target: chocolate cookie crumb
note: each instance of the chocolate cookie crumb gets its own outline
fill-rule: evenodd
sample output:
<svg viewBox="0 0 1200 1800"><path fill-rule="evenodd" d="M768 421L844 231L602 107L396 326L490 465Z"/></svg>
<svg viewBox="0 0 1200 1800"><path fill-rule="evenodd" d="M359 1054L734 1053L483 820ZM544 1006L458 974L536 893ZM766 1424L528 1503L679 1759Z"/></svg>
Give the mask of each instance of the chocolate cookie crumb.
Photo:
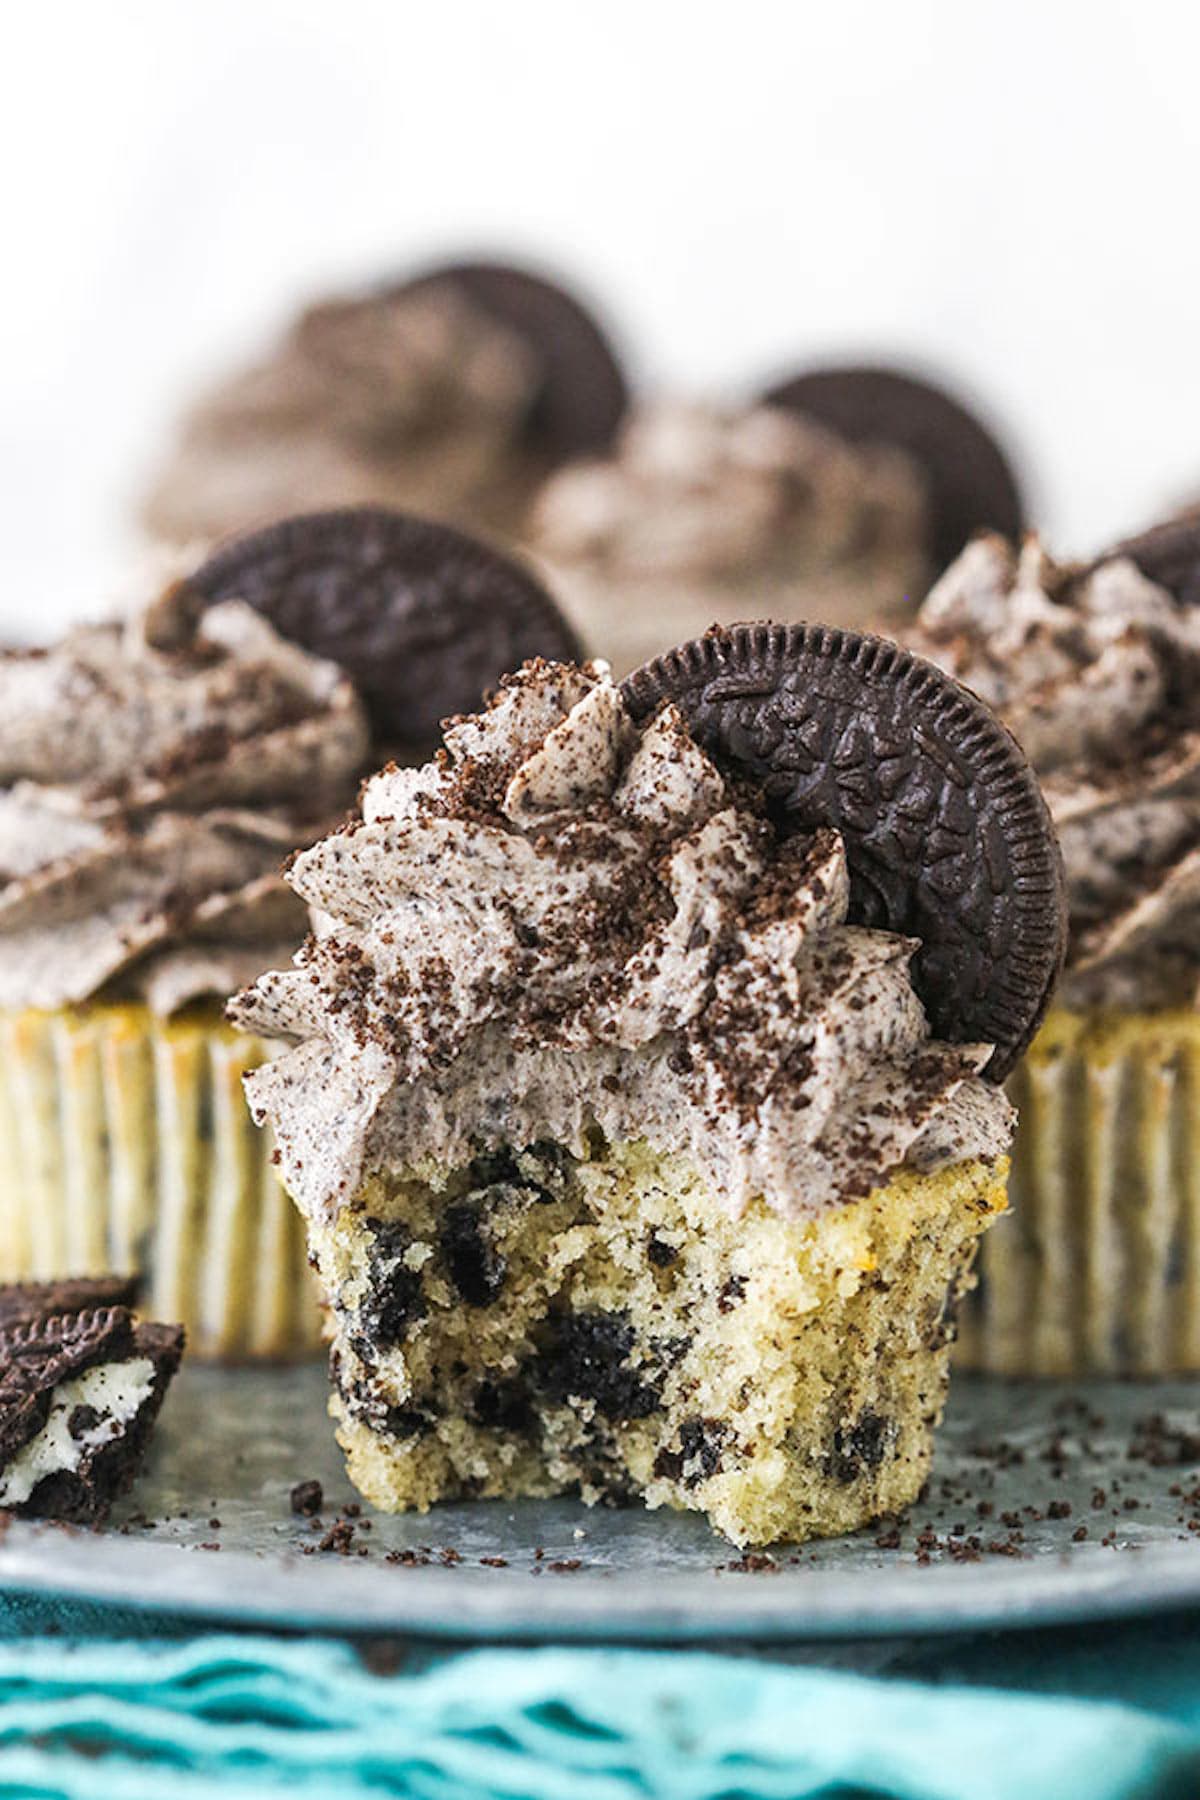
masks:
<svg viewBox="0 0 1200 1800"><path fill-rule="evenodd" d="M290 1506L293 1514L303 1517L312 1518L322 1510L324 1496L321 1481L314 1479L306 1479L295 1484L290 1491Z"/></svg>

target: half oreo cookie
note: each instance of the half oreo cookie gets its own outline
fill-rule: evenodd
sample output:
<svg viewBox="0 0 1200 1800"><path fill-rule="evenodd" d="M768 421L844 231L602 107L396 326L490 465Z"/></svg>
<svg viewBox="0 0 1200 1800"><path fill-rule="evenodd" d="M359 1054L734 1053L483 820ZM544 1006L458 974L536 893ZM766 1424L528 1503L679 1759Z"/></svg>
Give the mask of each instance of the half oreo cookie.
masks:
<svg viewBox="0 0 1200 1800"><path fill-rule="evenodd" d="M526 269L499 263L480 261L447 264L428 271L403 285L404 292L426 292L449 286L459 291L472 305L517 336L534 353L540 373L535 399L527 420L529 443L553 463L602 454L612 446L629 403L629 388L611 342L587 310L557 284Z"/></svg>
<svg viewBox="0 0 1200 1800"><path fill-rule="evenodd" d="M868 366L818 369L775 385L762 396L766 402L811 418L852 443L890 445L907 453L922 471L928 486L931 518L930 554L939 570L949 564L975 532L992 528L1017 541L1025 528L1025 513L1017 478L1006 455L983 424L958 400L938 386L893 369Z"/></svg>
<svg viewBox="0 0 1200 1800"><path fill-rule="evenodd" d="M100 1519L136 1476L167 1387L178 1367L183 1347L182 1327L136 1323L126 1306L110 1305L31 1316L34 1289L0 1290L5 1316L21 1315L22 1321L0 1328L0 1509L30 1516L77 1521ZM46 1304L53 1308L55 1284L47 1284Z"/></svg>
<svg viewBox="0 0 1200 1800"><path fill-rule="evenodd" d="M996 1046L986 1074L999 1082L1015 1064L1040 1023L1061 970L1066 936L1066 898L1061 860L1050 817L1034 775L1014 739L978 699L938 669L886 640L822 626L749 624L715 630L658 658L626 679L622 692L635 718L643 718L665 699L678 705L694 735L722 768L760 785L780 826L835 826L843 836L850 870L852 920L917 938L912 977L937 1036L949 1042L986 1042Z"/></svg>
<svg viewBox="0 0 1200 1800"><path fill-rule="evenodd" d="M225 543L187 579L188 586L208 604L237 597L264 614L284 637L339 664L353 680L367 708L377 744L422 755L436 745L441 719L477 707L483 692L530 657L578 661L581 645L548 593L525 567L454 528L380 507L366 506L293 516Z"/></svg>

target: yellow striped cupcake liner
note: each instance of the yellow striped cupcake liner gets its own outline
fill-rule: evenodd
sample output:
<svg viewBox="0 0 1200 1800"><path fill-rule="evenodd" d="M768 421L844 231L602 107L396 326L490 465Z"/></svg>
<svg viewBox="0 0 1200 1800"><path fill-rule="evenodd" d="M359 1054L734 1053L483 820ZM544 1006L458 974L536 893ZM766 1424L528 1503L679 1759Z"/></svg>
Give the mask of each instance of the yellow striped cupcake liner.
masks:
<svg viewBox="0 0 1200 1800"><path fill-rule="evenodd" d="M1020 1114L1009 1187L1011 1213L987 1236L978 1258L979 1284L963 1305L957 1365L1014 1375L1161 1374L1200 1371L1200 1015L1190 1010L1152 1013L1075 1013L1053 1010L1009 1087Z"/></svg>
<svg viewBox="0 0 1200 1800"><path fill-rule="evenodd" d="M242 1090L242 1074L265 1059L269 1045L233 1030L208 1011L164 1022L135 1004L70 1011L0 1013L0 1281L137 1270L142 1277L141 1308L151 1316L185 1324L190 1354L223 1359L285 1359L311 1354L321 1342L320 1319L300 1221L277 1178L270 1134L253 1125Z"/></svg>

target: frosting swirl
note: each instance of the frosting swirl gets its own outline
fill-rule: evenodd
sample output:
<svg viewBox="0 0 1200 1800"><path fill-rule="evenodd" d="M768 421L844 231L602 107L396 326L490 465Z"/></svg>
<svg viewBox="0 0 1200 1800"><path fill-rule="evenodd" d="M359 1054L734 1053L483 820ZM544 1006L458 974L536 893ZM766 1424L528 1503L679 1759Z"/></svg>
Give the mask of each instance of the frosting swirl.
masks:
<svg viewBox="0 0 1200 1800"><path fill-rule="evenodd" d="M670 704L637 727L605 669L533 663L507 681L487 711L452 723L439 759L417 770L386 769L364 787L361 818L295 859L288 880L315 910L319 929L291 969L266 974L229 1009L235 1021L294 1045L246 1083L256 1117L272 1121L290 1190L311 1215L337 1210L372 1169L393 1164L462 1162L481 1151L547 1137L578 1146L594 1127L613 1139L642 1137L691 1159L737 1211L757 1194L784 1215L811 1213L882 1183L897 1166L1000 1154L1007 1146L1011 1113L1001 1093L977 1076L991 1048L934 1043L907 973L914 941L848 925L849 875L840 836L828 829L780 842L755 801L723 780Z"/></svg>
<svg viewBox="0 0 1200 1800"><path fill-rule="evenodd" d="M1060 997L1067 1005L1150 1008L1200 1002L1200 614L1142 575L1132 561L1118 554L1084 571L1055 564L1034 537L1019 550L989 534L971 543L926 597L909 643L979 693L1014 732L1038 773L1059 834L1068 879L1071 939Z"/></svg>
<svg viewBox="0 0 1200 1800"><path fill-rule="evenodd" d="M858 610L894 607L929 574L925 553L927 506L923 477L909 457L885 446L852 446L816 423L769 405L728 412L697 405L666 403L644 409L627 424L612 459L569 465L546 482L532 513L531 542L581 616L582 628L608 655L616 632L617 661L630 665L717 622L740 616L791 618L845 614L847 587L860 587ZM650 619L638 626L639 603L629 596L642 583L655 604Z"/></svg>
<svg viewBox="0 0 1200 1800"><path fill-rule="evenodd" d="M0 654L0 1006L50 1008L133 993L164 1015L203 995L228 995L273 951L289 954L304 934L305 914L276 871L297 840L311 841L348 802L369 742L364 716L352 688L340 671L279 638L261 616L236 601L201 611L179 584L131 621L78 627L56 648Z"/></svg>
<svg viewBox="0 0 1200 1800"><path fill-rule="evenodd" d="M378 502L466 522L505 522L525 509L533 481L541 474L521 440L537 381L531 353L515 336L448 287L435 293L386 292L325 302L305 310L269 354L204 396L182 423L178 443L145 502L145 520L155 534L174 541L217 536L300 510Z"/></svg>

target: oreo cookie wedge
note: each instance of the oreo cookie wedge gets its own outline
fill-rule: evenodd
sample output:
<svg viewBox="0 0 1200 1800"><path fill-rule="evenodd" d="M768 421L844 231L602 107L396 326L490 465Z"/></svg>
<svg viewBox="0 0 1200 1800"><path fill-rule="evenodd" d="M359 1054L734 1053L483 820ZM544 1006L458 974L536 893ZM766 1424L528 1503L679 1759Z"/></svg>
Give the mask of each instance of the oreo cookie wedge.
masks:
<svg viewBox="0 0 1200 1800"><path fill-rule="evenodd" d="M775 385L762 396L766 402L811 418L853 444L887 444L907 453L924 474L930 498L930 554L939 569L949 564L975 532L991 528L1017 541L1025 528L1025 512L1016 475L1006 455L983 424L956 398L929 382L890 368L865 366L818 369Z"/></svg>
<svg viewBox="0 0 1200 1800"><path fill-rule="evenodd" d="M629 390L619 360L606 334L583 306L557 284L524 268L486 261L470 261L439 266L404 284L403 291L418 293L453 287L474 307L510 331L533 351L540 373L534 401L526 423L530 447L554 463L605 453L612 445L629 404Z"/></svg>
<svg viewBox="0 0 1200 1800"><path fill-rule="evenodd" d="M87 1523L101 1518L135 1478L168 1385L179 1365L183 1347L182 1327L136 1323L127 1307L117 1305L51 1313L0 1329L0 1509L23 1515Z"/></svg>
<svg viewBox="0 0 1200 1800"><path fill-rule="evenodd" d="M780 828L836 826L843 838L851 874L851 920L917 938L912 977L936 1035L946 1041L994 1044L986 1074L999 1082L1020 1058L1043 1016L1062 967L1066 930L1065 887L1057 840L1036 779L1014 739L978 699L936 668L886 640L822 626L748 624L715 630L658 658L626 679L622 693L635 718L643 718L665 699L677 704L696 738L723 769L760 785Z"/></svg>
<svg viewBox="0 0 1200 1800"><path fill-rule="evenodd" d="M484 691L528 659L579 660L580 644L547 591L525 567L452 527L380 507L367 506L297 515L228 541L187 578L187 586L207 604L238 597L265 615L283 636L340 665L352 679L369 713L376 742L405 754L424 755L436 745L442 718L477 708Z"/></svg>
<svg viewBox="0 0 1200 1800"><path fill-rule="evenodd" d="M1177 600L1186 605L1200 605L1200 506L1161 522L1135 536L1119 542L1089 566L1089 570L1116 557L1126 557L1133 561L1144 576L1170 592Z"/></svg>

